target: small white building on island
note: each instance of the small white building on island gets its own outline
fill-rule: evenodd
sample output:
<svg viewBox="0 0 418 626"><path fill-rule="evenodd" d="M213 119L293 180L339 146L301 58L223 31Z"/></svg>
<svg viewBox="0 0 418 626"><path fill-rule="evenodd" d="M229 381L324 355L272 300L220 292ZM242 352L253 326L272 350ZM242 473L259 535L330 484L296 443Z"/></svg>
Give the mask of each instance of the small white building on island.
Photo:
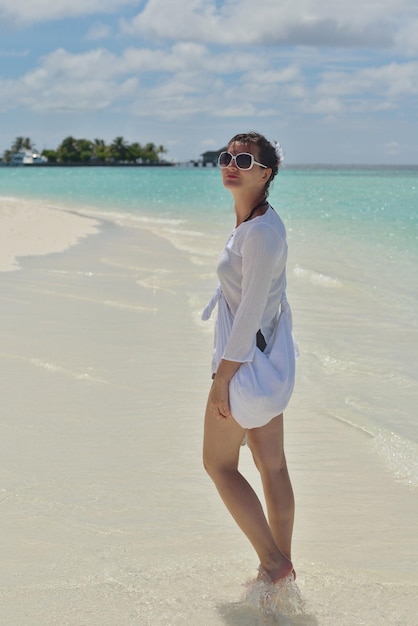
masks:
<svg viewBox="0 0 418 626"><path fill-rule="evenodd" d="M47 159L41 155L35 150L30 150L26 149L18 152L13 153L9 164L13 166L28 165L34 165L48 162Z"/></svg>

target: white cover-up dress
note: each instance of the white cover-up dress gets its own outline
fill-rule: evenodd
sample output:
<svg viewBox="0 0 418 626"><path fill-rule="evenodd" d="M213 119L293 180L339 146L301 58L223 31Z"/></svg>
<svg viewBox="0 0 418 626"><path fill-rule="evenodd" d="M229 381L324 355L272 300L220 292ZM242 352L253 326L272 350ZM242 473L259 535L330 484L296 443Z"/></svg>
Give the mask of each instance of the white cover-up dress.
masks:
<svg viewBox="0 0 418 626"><path fill-rule="evenodd" d="M284 410L288 403L294 387L296 345L293 340L291 311L286 298L286 271L287 247L285 226L276 212L269 206L265 213L233 229L218 260L217 271L220 284L203 312L202 319L208 320L217 304L218 306L212 367L212 373L216 373L221 359L243 363L230 382L229 391L231 412L235 420L244 428L252 428L262 426ZM262 333L267 344L263 353L256 345L256 336L259 329Z"/></svg>

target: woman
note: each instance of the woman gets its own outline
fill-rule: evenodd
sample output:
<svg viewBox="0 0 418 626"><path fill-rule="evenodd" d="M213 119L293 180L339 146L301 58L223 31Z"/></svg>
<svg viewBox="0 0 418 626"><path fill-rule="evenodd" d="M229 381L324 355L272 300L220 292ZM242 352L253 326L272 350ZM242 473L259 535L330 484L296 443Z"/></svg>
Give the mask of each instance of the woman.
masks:
<svg viewBox="0 0 418 626"><path fill-rule="evenodd" d="M223 184L233 194L236 224L219 259L217 270L220 286L202 316L207 319L217 303L218 310L213 367L213 382L209 395L205 418L203 455L205 468L215 484L226 506L257 552L260 562L259 577L274 583L294 573L291 557L291 544L294 516L294 499L283 448L283 410L293 389L294 371L291 366L294 353L289 357L290 367L282 380L280 373L271 386L277 390L285 379L287 388L285 401L277 400L272 414L258 415L258 410L251 410L252 398L243 400L242 395L247 390L248 370L260 359L270 368L269 355L274 349L273 344L279 345L276 335L281 313L291 315L285 298L287 245L284 224L267 200L270 183L277 173L282 159L281 151L260 134L252 132L234 136L219 157ZM240 447L245 438L261 476L267 511L267 520L258 497L238 469ZM254 402L261 400L255 407L264 406L263 392L254 391ZM277 334L287 333L287 341L292 328L289 324ZM260 379L273 378L275 370Z"/></svg>

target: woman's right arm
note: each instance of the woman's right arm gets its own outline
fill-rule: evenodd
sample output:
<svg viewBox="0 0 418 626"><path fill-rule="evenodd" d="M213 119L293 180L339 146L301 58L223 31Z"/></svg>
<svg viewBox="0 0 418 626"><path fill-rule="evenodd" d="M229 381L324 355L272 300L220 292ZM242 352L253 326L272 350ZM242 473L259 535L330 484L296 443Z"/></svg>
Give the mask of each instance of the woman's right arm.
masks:
<svg viewBox="0 0 418 626"><path fill-rule="evenodd" d="M209 396L209 411L218 419L225 419L231 417L229 402L229 383L232 378L241 365L241 362L229 361L225 359L221 359L214 380Z"/></svg>

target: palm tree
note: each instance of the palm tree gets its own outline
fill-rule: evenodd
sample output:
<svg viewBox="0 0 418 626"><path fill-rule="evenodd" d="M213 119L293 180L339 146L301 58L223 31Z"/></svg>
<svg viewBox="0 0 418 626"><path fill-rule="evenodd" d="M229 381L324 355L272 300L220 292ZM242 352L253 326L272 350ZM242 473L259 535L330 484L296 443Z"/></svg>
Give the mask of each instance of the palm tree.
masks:
<svg viewBox="0 0 418 626"><path fill-rule="evenodd" d="M145 145L144 150L144 154L143 158L146 163L154 163L158 161L159 160L158 158L157 149L154 143L150 142Z"/></svg>
<svg viewBox="0 0 418 626"><path fill-rule="evenodd" d="M27 138L21 137L16 137L16 138L11 147L11 153L15 153L19 152L23 150L32 150L34 147L30 139L31 138L25 137Z"/></svg>
<svg viewBox="0 0 418 626"><path fill-rule="evenodd" d="M108 150L105 141L101 139L95 138L97 139L94 139L92 148L93 152L93 156L95 160L100 161L106 161Z"/></svg>
<svg viewBox="0 0 418 626"><path fill-rule="evenodd" d="M141 159L142 161L142 156L143 150L141 145L138 141L133 143L128 146L127 151L126 157L128 161L133 162L140 162Z"/></svg>
<svg viewBox="0 0 418 626"><path fill-rule="evenodd" d="M110 147L110 153L114 160L117 161L122 162L126 160L127 151L128 149L128 144L121 135L115 138Z"/></svg>
<svg viewBox="0 0 418 626"><path fill-rule="evenodd" d="M76 149L78 153L78 161L86 163L92 159L93 153L93 144L90 140L86 139L76 139Z"/></svg>
<svg viewBox="0 0 418 626"><path fill-rule="evenodd" d="M159 145L157 149L157 154L159 158L160 161L161 159L161 155L163 155L167 153L167 150L163 145Z"/></svg>

